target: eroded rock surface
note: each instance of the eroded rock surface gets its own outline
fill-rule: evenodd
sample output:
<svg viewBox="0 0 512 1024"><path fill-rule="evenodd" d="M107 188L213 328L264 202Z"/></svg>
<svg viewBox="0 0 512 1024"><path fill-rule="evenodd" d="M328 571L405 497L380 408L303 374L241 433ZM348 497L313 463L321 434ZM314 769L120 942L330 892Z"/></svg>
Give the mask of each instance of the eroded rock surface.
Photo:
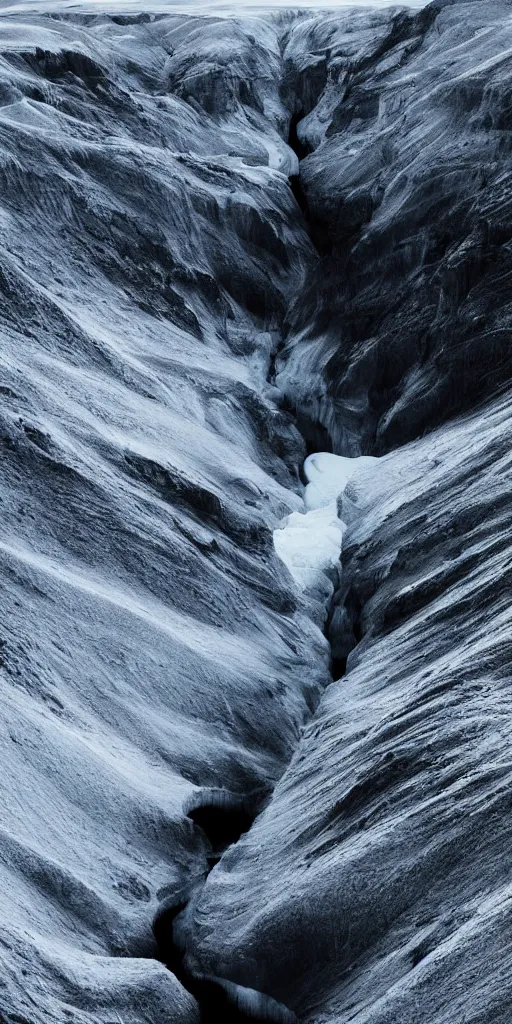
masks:
<svg viewBox="0 0 512 1024"><path fill-rule="evenodd" d="M459 1020L508 1022L512 995L508 941L512 909L509 863L510 830L511 642L510 578L511 450L512 418L507 400L383 458L371 479L358 478L358 489L346 500L345 515L355 517L344 542L342 590L332 624L333 651L346 655L347 634L356 626L357 645L349 656L346 675L328 688L291 764L263 815L212 872L195 911L195 928L189 954L192 969L218 973L244 985L249 977L307 1021L346 1020L375 1024Z"/></svg>
<svg viewBox="0 0 512 1024"><path fill-rule="evenodd" d="M253 827L216 867L195 907L188 952L190 969L228 977L239 985L254 984L295 1011L300 1020L378 1022L509 1021L511 998L508 945L511 906L509 868L511 616L509 591L511 474L510 431L509 367L508 136L503 114L508 102L512 29L508 7L473 4L434 5L417 15L354 14L299 22L290 30L283 56L297 96L296 145L301 153L303 204L321 259L306 296L298 296L288 318L289 334L276 380L297 407L304 431L320 447L322 426L337 452L387 454L343 502L342 517L352 523L343 545L342 584L329 628L336 667L347 663L347 674L329 688L272 800ZM435 430L458 412L480 405L480 411Z"/></svg>
<svg viewBox="0 0 512 1024"><path fill-rule="evenodd" d="M303 412L324 424L344 454L381 453L407 442L458 412L470 409L500 388L511 376L510 240L512 233L510 198L510 156L511 24L508 4L439 2L417 12L355 11L341 18L338 14L301 21L290 32L285 53L300 113L296 133L303 154L301 181L311 225L321 258L316 274L309 278L308 296L301 296L290 312L290 342L280 383Z"/></svg>
<svg viewBox="0 0 512 1024"><path fill-rule="evenodd" d="M194 793L221 788L239 795L270 791L287 764L328 677L328 645L273 551L272 530L283 515L302 506L298 471L306 449L290 417L278 407L266 378L289 296L300 286L314 253L285 174L276 168L297 160L285 142L287 115L278 93L279 37L273 23L138 17L23 18L3 19L0 26L1 257L1 629L2 739L1 905L2 1019L47 1023L68 1020L132 1024L195 1019L198 1008L156 957L151 924L160 899L182 902L207 873L212 846L187 812ZM216 55L212 71L201 70L201 49ZM213 115L206 108L212 74L217 82ZM254 81L256 54L266 75Z"/></svg>
<svg viewBox="0 0 512 1024"><path fill-rule="evenodd" d="M509 192L510 4L439 2L429 7L190 18L160 10L45 16L26 12L0 17L0 208L2 531L0 674L2 693L0 1011L7 1024L137 1024L198 1021L201 1008L183 981L225 1020L241 1018L395 1024L510 1024L509 776L511 647L510 608ZM272 534L285 515L304 509L299 471L307 452L331 449L337 454L382 456L346 487L339 514L349 525L328 633L337 681L329 685L329 644L318 627L322 611L296 586L273 550ZM161 912L158 951L150 927L158 907Z"/></svg>

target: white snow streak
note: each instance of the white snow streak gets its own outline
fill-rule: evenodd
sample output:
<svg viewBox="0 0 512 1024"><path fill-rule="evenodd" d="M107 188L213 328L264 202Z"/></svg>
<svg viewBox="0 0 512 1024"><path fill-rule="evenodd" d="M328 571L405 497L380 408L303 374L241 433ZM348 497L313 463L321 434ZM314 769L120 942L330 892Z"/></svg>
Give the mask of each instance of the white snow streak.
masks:
<svg viewBox="0 0 512 1024"><path fill-rule="evenodd" d="M378 462L377 458L369 456L349 458L323 452L310 455L304 462L304 472L308 481L304 495L305 512L294 512L286 517L274 532L274 544L277 554L285 564L302 591L318 599L329 601L333 590L332 578L337 569L341 554L343 533L346 527L338 514L338 499L358 472Z"/></svg>

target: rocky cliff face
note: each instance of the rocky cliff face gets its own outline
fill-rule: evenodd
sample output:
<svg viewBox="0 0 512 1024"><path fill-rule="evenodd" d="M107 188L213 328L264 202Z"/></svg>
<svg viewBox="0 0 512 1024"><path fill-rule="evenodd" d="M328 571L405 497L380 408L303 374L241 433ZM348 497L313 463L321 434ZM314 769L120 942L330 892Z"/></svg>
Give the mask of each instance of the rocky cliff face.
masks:
<svg viewBox="0 0 512 1024"><path fill-rule="evenodd" d="M11 1024L131 1024L256 1019L401 1024L510 1024L509 744L511 728L509 295L509 107L512 25L509 3L439 2L424 9L369 9L191 18L166 12L4 15L0 20L1 330L0 393L2 484L0 683L2 687L1 959L0 1018ZM303 509L301 467L305 453L325 449L344 455L380 455L347 485L339 506L348 530L324 637L324 610L293 581L274 551L271 535L285 514Z"/></svg>
<svg viewBox="0 0 512 1024"><path fill-rule="evenodd" d="M290 343L282 380L293 401L328 428L336 447L358 454L361 450L382 453L407 442L456 414L473 408L506 383L510 375L509 243L512 232L510 216L510 12L500 4L435 2L418 12L333 15L300 23L289 34L285 54L299 99L296 134L302 154L301 183L312 233L321 257L306 293L289 312Z"/></svg>

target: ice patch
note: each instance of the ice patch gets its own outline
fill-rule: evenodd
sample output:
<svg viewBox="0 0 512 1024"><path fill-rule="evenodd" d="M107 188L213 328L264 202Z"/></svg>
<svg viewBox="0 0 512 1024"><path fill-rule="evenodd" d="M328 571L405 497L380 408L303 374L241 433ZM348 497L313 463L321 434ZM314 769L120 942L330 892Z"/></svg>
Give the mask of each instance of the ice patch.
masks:
<svg viewBox="0 0 512 1024"><path fill-rule="evenodd" d="M327 453L316 453L305 459L304 470L307 481L304 497L305 513L294 512L286 517L274 532L274 548L303 592L321 600L328 601L333 591L333 575L336 571L341 556L343 532L347 528L338 515L338 498L355 475L378 461L377 457L363 456L356 458L348 458Z"/></svg>
<svg viewBox="0 0 512 1024"><path fill-rule="evenodd" d="M370 456L363 456L356 458L344 457L322 452L310 455L304 462L304 472L308 482L305 492L304 499L305 506L308 511L321 508L337 502L337 498L342 494L350 480L362 469L377 463L378 458Z"/></svg>

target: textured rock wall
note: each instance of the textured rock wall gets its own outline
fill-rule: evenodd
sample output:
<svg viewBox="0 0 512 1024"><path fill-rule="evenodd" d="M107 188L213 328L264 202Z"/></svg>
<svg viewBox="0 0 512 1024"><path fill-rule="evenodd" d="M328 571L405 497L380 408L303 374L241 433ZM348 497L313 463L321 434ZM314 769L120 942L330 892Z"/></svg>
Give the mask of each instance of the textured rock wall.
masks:
<svg viewBox="0 0 512 1024"><path fill-rule="evenodd" d="M347 673L328 689L267 809L212 873L189 919L189 969L258 987L293 1010L301 1020L391 1024L510 1021L509 943L511 903L509 869L511 616L509 528L511 493L509 365L509 142L505 113L508 107L512 28L509 5L472 4L433 5L419 15L356 12L296 22L286 40L287 81L299 97L293 131L299 153L302 200L321 260L288 313L288 336L275 379L285 390L313 444L324 430L338 453L389 452L344 499L341 515L352 524L343 545L342 580L329 626L335 667ZM478 409L454 421L455 412Z"/></svg>
<svg viewBox="0 0 512 1024"><path fill-rule="evenodd" d="M0 680L2 689L0 862L2 1021L137 1023L195 1019L195 1003L155 957L151 923L160 899L183 901L206 874L212 847L186 811L218 789L267 795L292 755L302 727L328 678L328 646L273 551L272 530L284 514L302 506L298 473L305 447L288 414L278 409L266 377L290 291L297 290L314 255L285 174L273 168L296 160L277 129L287 125L276 78L277 30L264 21L246 27L213 19L76 17L3 18L0 25L0 276L1 310L0 425L2 480ZM214 75L216 117L207 110ZM200 62L214 54L210 71Z"/></svg>
<svg viewBox="0 0 512 1024"><path fill-rule="evenodd" d="M307 291L290 311L288 358L280 380L293 402L329 429L336 451L353 454L388 451L496 393L510 377L510 164L511 28L509 5L478 3L433 3L420 12L355 12L299 21L290 33L285 53L307 96L296 133L306 157L301 164L301 183L321 260Z"/></svg>
<svg viewBox="0 0 512 1024"><path fill-rule="evenodd" d="M280 1021L355 1021L359 1024L510 1024L509 764L510 719L508 253L510 4L434 3L419 13L398 9L191 19L179 14L0 18L0 210L2 530L0 677L2 692L0 1011L7 1024L140 1024L198 1020L199 1005L157 958L164 951L182 980L201 979L203 1020L224 992L223 1022L243 1013ZM307 604L273 552L272 531L287 512L303 508L299 468L307 450L290 410L310 447L385 454L346 494L341 512L350 525L329 632L338 680L329 687L329 649ZM162 911L158 951L150 927L158 906Z"/></svg>
<svg viewBox="0 0 512 1024"><path fill-rule="evenodd" d="M511 996L509 942L512 906L509 871L510 821L510 685L512 660L510 595L511 429L510 402L500 400L482 412L386 456L346 499L343 514L353 519L342 553L344 588L332 624L333 643L346 645L346 609L357 610L357 645L348 658L347 673L329 687L266 811L211 874L195 911L189 956L192 969L220 974L242 985L253 983L293 1009L302 1021L349 1020L362 1024L467 1021L509 1021Z"/></svg>

